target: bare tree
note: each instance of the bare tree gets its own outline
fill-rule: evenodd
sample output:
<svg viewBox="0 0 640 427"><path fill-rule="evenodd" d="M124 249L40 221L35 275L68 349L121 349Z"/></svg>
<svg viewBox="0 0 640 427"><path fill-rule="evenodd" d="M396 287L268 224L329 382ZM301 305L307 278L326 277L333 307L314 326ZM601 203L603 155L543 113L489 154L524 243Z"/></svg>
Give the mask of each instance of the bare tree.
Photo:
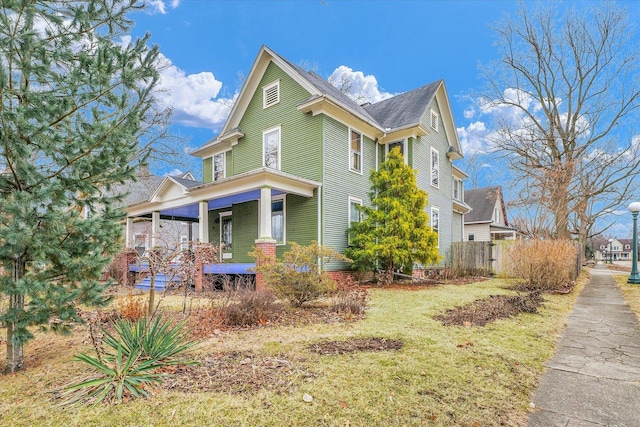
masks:
<svg viewBox="0 0 640 427"><path fill-rule="evenodd" d="M588 9L568 9L559 15L558 4L551 2L536 6L530 11L522 1L516 18L507 18L495 26L503 57L497 63L483 69L489 87L484 99L484 107L500 110L499 129L491 141L505 155L518 182L532 186L526 192L529 197L529 205L536 204L540 206L527 212L551 214L553 236L559 238L577 236L583 245L594 232L594 224L608 209L626 203L633 188L633 180L640 174L639 145L630 137L624 137L624 125L632 123L640 104L639 63L636 58L635 45L630 42L632 28L627 19L626 11L609 2L599 3ZM536 218L538 225L548 222L546 218Z"/></svg>

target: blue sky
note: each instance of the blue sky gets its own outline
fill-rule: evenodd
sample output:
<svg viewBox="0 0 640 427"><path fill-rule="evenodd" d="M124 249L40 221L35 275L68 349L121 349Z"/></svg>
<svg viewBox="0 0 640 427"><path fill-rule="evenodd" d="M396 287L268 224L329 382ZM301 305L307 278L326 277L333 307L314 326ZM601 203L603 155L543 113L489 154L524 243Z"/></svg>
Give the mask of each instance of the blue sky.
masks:
<svg viewBox="0 0 640 427"><path fill-rule="evenodd" d="M496 58L497 50L493 46L494 36L488 25L499 19L503 11L515 12L518 2L503 0L479 1L340 1L336 0L290 1L187 1L152 1L153 13L135 14L135 36L150 32L155 43L171 65L163 74L163 85L172 93L168 101L175 109L173 122L175 131L188 138L185 150L199 146L215 135L223 123L243 76L247 75L261 45L265 44L290 61L328 77L337 69L366 84L367 94L374 99L410 90L443 78L449 94L455 121L459 128L468 125L463 113L470 104L464 95L480 85L478 64Z"/></svg>
<svg viewBox="0 0 640 427"><path fill-rule="evenodd" d="M151 42L159 45L166 67L162 74L162 87L167 90L163 100L174 108L172 130L185 138L182 152L187 153L215 136L222 126L243 79L248 73L261 45L265 44L290 61L326 77L339 75L361 85L363 93L372 101L419 87L444 78L463 151L469 164L458 164L472 176L465 186L506 185L504 171L482 157L472 155L486 149L482 136L489 132L474 106L471 95L484 84L478 66L499 58L499 50L494 44L496 37L490 26L507 14L515 14L519 2L511 0L351 1L347 0L267 1L148 0L150 10L131 16L135 21L133 36L151 33ZM640 1L617 1L627 8L632 22L640 22ZM179 170L189 169L200 178L200 163L194 158L186 165L180 165ZM565 1L563 5L593 6L598 0ZM152 167L152 173L163 174L177 171L169 167Z"/></svg>

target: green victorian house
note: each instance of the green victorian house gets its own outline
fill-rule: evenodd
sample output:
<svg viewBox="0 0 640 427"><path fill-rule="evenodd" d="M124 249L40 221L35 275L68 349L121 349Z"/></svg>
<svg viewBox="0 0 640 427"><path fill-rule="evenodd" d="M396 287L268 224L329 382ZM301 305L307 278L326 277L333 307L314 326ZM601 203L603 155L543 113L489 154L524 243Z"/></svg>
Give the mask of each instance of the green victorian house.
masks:
<svg viewBox="0 0 640 427"><path fill-rule="evenodd" d="M444 82L440 80L374 104L359 105L315 73L306 71L288 61L264 45L260 50L243 87L220 134L190 153L202 159L202 182L176 177L167 177L146 197L128 206L127 243L132 248L134 223L137 217L151 218L153 232L159 232L160 221L165 218L198 224L196 239L223 245L222 262L244 264L255 262L248 254L255 245L280 256L292 241L304 245L314 241L340 251L348 245L347 232L350 223L358 218L356 205L368 203L369 175L384 159L389 149L400 146L407 163L417 171L418 185L428 193L427 211L433 228L438 232L440 253L445 256L452 242L464 240L463 215L471 209L463 201L463 179L467 176L452 164L462 156ZM326 270L345 270L347 265L328 265Z"/></svg>

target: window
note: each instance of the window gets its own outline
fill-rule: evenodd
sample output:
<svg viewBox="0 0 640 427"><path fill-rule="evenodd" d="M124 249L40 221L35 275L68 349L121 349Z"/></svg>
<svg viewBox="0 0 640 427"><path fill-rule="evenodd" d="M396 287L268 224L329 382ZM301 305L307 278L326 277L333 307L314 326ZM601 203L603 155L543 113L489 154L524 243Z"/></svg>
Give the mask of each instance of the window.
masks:
<svg viewBox="0 0 640 427"><path fill-rule="evenodd" d="M134 248L140 257L143 256L146 250L146 236L143 234L136 234L134 237Z"/></svg>
<svg viewBox="0 0 640 427"><path fill-rule="evenodd" d="M217 181L225 177L225 152L213 155L213 181Z"/></svg>
<svg viewBox="0 0 640 427"><path fill-rule="evenodd" d="M474 233L469 233L468 236L468 241L473 241L475 240L475 236Z"/></svg>
<svg viewBox="0 0 640 427"><path fill-rule="evenodd" d="M280 99L279 85L279 81L270 84L264 87L263 88L263 108L265 109L271 106L279 103Z"/></svg>
<svg viewBox="0 0 640 427"><path fill-rule="evenodd" d="M439 152L433 148L431 148L431 185L439 189Z"/></svg>
<svg viewBox="0 0 640 427"><path fill-rule="evenodd" d="M272 200L271 209L272 233L272 237L276 240L276 244L281 245L285 244L285 208L284 197L278 199Z"/></svg>
<svg viewBox="0 0 640 427"><path fill-rule="evenodd" d="M628 245L625 245L625 249L630 249L630 245L626 244Z"/></svg>
<svg viewBox="0 0 640 427"><path fill-rule="evenodd" d="M455 178L454 177L453 192L453 196L454 200L462 201L463 195L463 184L462 180Z"/></svg>
<svg viewBox="0 0 640 427"><path fill-rule="evenodd" d="M354 223L362 221L362 214L358 207L362 205L362 199L357 198L353 197L349 197L349 210L348 214L349 216L348 221L349 228ZM348 239L348 244L351 244L351 236L349 233L347 237Z"/></svg>
<svg viewBox="0 0 640 427"><path fill-rule="evenodd" d="M355 172L362 173L362 135L354 130L351 130L350 135L350 170Z"/></svg>
<svg viewBox="0 0 640 427"><path fill-rule="evenodd" d="M437 247L439 248L439 209L432 206L431 211L431 226L432 228L438 235Z"/></svg>
<svg viewBox="0 0 640 427"><path fill-rule="evenodd" d="M263 166L274 169L280 170L280 126L266 131L263 134L264 156L263 162Z"/></svg>
<svg viewBox="0 0 640 427"><path fill-rule="evenodd" d="M438 130L439 117L437 113L436 112L432 110L431 113L430 120L430 124L431 128L437 132Z"/></svg>
<svg viewBox="0 0 640 427"><path fill-rule="evenodd" d="M220 243L222 247L221 250L223 259L228 259L232 258L233 241L232 236L233 236L232 223L232 219L231 212L220 213Z"/></svg>

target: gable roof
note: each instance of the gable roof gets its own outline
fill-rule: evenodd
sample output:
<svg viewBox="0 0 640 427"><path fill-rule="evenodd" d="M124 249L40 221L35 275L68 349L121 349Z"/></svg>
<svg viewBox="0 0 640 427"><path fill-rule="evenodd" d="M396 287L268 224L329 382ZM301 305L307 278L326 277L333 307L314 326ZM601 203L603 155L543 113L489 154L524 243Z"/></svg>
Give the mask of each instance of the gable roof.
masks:
<svg viewBox="0 0 640 427"><path fill-rule="evenodd" d="M368 106L364 109L373 116L377 122L381 124L383 128L388 129L404 128L413 125L419 125L427 109L433 100L440 85L443 80L439 80L422 87L408 91Z"/></svg>
<svg viewBox="0 0 640 427"><path fill-rule="evenodd" d="M467 223L492 222L494 209L497 200L500 199L503 216L505 219L505 224L508 225L507 219L505 213L504 202L502 196L502 190L500 186L495 186L491 187L487 187L467 190L464 193L464 201L472 208L471 212L464 214L464 222Z"/></svg>
<svg viewBox="0 0 640 427"><path fill-rule="evenodd" d="M360 105L335 87L328 81L312 71L307 71L284 58L263 44L254 63L225 123L218 136L194 150L192 154L196 155L210 151L210 148L224 141L236 140L244 135L238 126L258 86L262 76L271 62L275 64L309 92L310 96L298 105L299 110L307 112L312 110L317 103L325 101L364 123L374 132L373 138L385 138L387 131L401 130L413 127L420 128L421 120L435 97L439 104L445 132L451 144L450 155L462 159L460 146L443 79L365 107ZM423 128L416 136L427 133Z"/></svg>
<svg viewBox="0 0 640 427"><path fill-rule="evenodd" d="M137 176L135 181L130 181L113 189L111 193L118 194L125 194L122 200L122 206L128 206L144 202L149 201L164 183L168 180L172 180L179 184L185 188L190 188L204 184L191 178L194 176L189 172L180 175L174 176L168 176L146 175Z"/></svg>

